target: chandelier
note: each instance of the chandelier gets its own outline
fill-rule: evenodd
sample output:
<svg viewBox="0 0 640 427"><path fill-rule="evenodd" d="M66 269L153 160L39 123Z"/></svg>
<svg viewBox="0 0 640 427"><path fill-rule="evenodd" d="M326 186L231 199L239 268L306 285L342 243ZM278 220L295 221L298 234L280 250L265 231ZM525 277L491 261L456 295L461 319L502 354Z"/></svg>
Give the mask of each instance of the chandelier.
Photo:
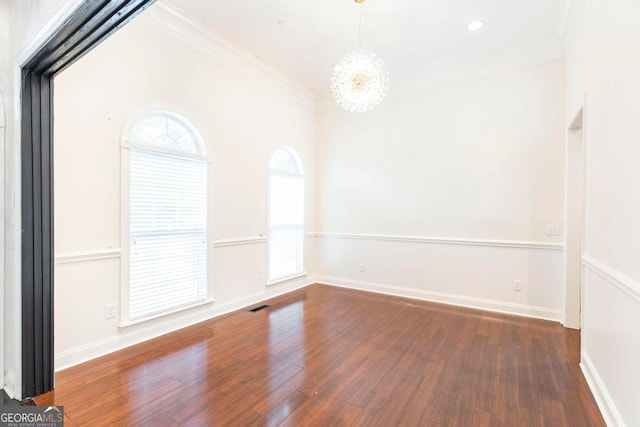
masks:
<svg viewBox="0 0 640 427"><path fill-rule="evenodd" d="M387 94L389 86L389 76L386 66L381 58L375 54L361 48L361 35L362 13L361 8L359 31L359 48L345 55L333 69L331 89L336 102L349 112L365 112L380 104ZM365 0L353 0L357 3L361 3Z"/></svg>

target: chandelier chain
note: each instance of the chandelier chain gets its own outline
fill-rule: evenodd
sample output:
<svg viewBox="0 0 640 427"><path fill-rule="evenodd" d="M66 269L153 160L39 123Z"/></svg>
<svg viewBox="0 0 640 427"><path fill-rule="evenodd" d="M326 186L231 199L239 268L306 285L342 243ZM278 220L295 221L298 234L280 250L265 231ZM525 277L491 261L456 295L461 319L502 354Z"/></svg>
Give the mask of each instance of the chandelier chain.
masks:
<svg viewBox="0 0 640 427"><path fill-rule="evenodd" d="M361 5L360 8L359 24L358 39L358 49L361 49L362 45L362 23L363 17L364 5Z"/></svg>

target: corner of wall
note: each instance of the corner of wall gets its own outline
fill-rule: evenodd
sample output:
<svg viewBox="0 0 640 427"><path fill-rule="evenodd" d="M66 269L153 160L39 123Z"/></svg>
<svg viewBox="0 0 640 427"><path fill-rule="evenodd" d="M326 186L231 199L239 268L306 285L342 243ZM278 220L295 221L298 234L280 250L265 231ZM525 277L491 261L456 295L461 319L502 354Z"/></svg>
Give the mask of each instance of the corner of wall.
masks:
<svg viewBox="0 0 640 427"><path fill-rule="evenodd" d="M625 427L625 424L620 415L602 379L596 369L593 363L585 351L581 351L581 359L580 368L599 408L607 426Z"/></svg>

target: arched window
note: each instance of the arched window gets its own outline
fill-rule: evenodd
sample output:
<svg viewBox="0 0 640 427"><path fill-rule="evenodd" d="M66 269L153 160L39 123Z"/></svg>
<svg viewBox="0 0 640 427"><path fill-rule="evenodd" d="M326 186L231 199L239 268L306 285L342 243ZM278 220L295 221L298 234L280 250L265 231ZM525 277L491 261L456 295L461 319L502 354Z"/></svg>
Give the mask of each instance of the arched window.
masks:
<svg viewBox="0 0 640 427"><path fill-rule="evenodd" d="M269 228L268 232L269 252L269 283L277 282L303 274L304 270L304 176L300 159L294 151L288 148L280 148L273 153L269 165Z"/></svg>
<svg viewBox="0 0 640 427"><path fill-rule="evenodd" d="M156 112L146 116L134 124L129 135L130 142L128 185L129 200L128 209L129 244L128 261L128 322L156 316L203 302L207 299L207 259L206 196L207 159L203 145L196 131L182 118L170 113Z"/></svg>

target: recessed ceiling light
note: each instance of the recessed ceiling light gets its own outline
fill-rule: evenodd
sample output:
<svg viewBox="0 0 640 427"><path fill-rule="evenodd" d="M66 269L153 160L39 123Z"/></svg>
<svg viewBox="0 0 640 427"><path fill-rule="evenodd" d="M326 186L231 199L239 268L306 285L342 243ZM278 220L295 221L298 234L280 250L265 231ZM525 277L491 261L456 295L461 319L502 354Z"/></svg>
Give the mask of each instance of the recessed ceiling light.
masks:
<svg viewBox="0 0 640 427"><path fill-rule="evenodd" d="M473 22L469 24L467 28L469 32L470 31L476 31L483 27L484 26L484 22L482 21L473 21Z"/></svg>

